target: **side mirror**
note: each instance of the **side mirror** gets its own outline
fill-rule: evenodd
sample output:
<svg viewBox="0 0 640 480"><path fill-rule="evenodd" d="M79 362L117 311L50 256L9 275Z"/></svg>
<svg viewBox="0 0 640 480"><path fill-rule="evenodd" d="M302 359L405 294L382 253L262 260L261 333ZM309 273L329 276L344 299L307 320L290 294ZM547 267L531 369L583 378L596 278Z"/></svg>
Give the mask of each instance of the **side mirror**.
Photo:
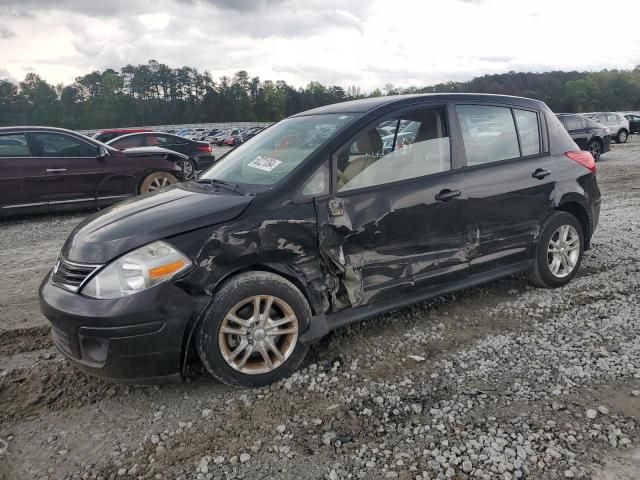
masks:
<svg viewBox="0 0 640 480"><path fill-rule="evenodd" d="M108 150L104 147L102 146L98 146L98 153L97 158L102 160L107 159L105 158L109 156L109 154Z"/></svg>

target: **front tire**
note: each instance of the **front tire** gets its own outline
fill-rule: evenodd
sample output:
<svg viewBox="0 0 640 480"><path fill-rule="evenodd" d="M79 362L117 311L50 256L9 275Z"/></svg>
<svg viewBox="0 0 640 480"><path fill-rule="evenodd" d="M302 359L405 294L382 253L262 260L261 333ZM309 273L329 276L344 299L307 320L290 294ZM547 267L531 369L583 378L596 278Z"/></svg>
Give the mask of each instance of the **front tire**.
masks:
<svg viewBox="0 0 640 480"><path fill-rule="evenodd" d="M153 172L145 177L140 186L140 194L152 192L164 187L172 185L178 182L177 178L172 174L168 172L162 171Z"/></svg>
<svg viewBox="0 0 640 480"><path fill-rule="evenodd" d="M588 151L592 154L595 162L599 161L601 155L602 149L602 145L600 141L595 139L590 141L587 147Z"/></svg>
<svg viewBox="0 0 640 480"><path fill-rule="evenodd" d="M555 288L566 285L575 275L579 269L582 260L584 249L584 235L579 221L571 214L564 212L555 212L544 222L538 242L536 246L534 262L528 274L529 280L536 286L546 288Z"/></svg>
<svg viewBox="0 0 640 480"><path fill-rule="evenodd" d="M311 312L306 298L290 281L269 272L246 272L231 278L217 292L197 330L195 339L197 351L202 362L213 377L226 384L247 387L256 387L269 384L288 376L295 371L304 359L309 347L300 343L299 338L309 324Z"/></svg>
<svg viewBox="0 0 640 480"><path fill-rule="evenodd" d="M626 143L628 139L628 134L627 130L623 129L621 129L618 133L615 139L616 143Z"/></svg>

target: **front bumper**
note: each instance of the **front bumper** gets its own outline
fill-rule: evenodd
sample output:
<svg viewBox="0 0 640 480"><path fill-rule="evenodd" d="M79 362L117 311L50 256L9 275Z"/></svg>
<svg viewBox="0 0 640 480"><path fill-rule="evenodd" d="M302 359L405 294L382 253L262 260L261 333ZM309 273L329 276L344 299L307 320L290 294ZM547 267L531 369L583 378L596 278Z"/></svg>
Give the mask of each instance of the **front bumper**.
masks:
<svg viewBox="0 0 640 480"><path fill-rule="evenodd" d="M171 282L166 282L147 290L122 298L111 300L98 300L67 291L52 284L48 273L39 288L40 309L52 324L52 338L57 348L71 361L84 371L92 375L112 381L144 384L180 381L185 348L185 335L198 317L203 307L198 301Z"/></svg>

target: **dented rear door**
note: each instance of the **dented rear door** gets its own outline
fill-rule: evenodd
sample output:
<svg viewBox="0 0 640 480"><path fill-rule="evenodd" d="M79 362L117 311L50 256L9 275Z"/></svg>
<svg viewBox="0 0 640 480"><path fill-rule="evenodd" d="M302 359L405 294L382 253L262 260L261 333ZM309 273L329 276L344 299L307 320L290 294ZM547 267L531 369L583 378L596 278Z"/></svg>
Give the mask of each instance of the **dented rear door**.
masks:
<svg viewBox="0 0 640 480"><path fill-rule="evenodd" d="M470 272L477 273L518 263L532 258L534 246L542 223L551 211L556 179L553 157L549 155L544 122L539 112L506 105L475 105L456 105L466 152L463 186L466 196L464 211L468 231Z"/></svg>

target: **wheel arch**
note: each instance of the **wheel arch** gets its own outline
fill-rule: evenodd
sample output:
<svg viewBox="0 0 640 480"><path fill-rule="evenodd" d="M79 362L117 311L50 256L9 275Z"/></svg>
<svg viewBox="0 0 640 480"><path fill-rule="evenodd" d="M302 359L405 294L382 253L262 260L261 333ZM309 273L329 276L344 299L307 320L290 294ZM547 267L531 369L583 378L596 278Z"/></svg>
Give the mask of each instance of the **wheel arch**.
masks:
<svg viewBox="0 0 640 480"><path fill-rule="evenodd" d="M194 351L195 346L194 341L194 334L199 325L203 320L217 293L222 287L222 286L235 277L244 273L251 272L268 272L282 277L290 282L299 290L306 300L313 316L322 308L313 301L309 291L300 275L289 265L274 264L267 262L256 263L233 270L221 277L212 290L208 300L198 315L194 317L188 325L183 334L181 360L181 373L184 375L190 353Z"/></svg>
<svg viewBox="0 0 640 480"><path fill-rule="evenodd" d="M584 205L575 199L567 199L560 204L557 208L558 211L562 211L570 214L576 217L582 228L585 244L584 249L588 250L590 246L591 233L591 225L587 210Z"/></svg>

